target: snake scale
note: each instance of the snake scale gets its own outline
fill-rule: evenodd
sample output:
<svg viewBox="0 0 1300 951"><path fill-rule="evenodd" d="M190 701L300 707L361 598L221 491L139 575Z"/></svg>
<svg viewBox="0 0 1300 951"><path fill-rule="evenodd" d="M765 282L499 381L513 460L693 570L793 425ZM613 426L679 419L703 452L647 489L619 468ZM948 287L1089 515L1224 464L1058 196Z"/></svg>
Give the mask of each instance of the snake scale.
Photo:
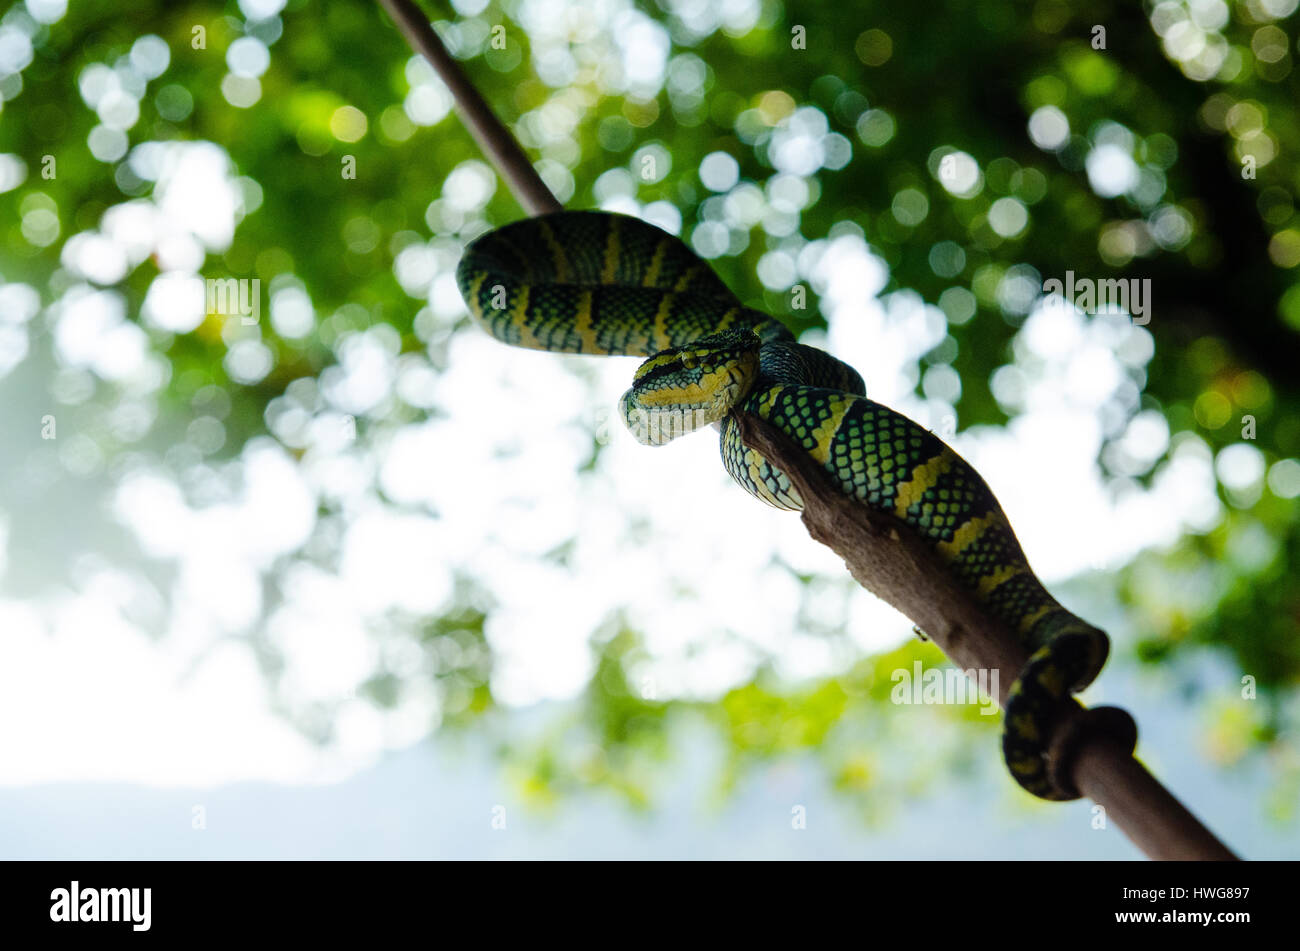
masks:
<svg viewBox="0 0 1300 951"><path fill-rule="evenodd" d="M752 495L779 508L798 510L803 504L786 475L741 441L733 413L740 410L761 417L804 449L847 495L910 526L989 612L1016 632L1031 657L1009 691L1003 735L1004 757L1014 779L1034 796L1057 800L1077 798L1077 792L1054 783L1047 769L1046 747L1056 718L1098 674L1109 652L1106 634L1062 608L1033 574L1005 514L980 474L929 431L868 397L858 372L825 352L799 343L781 322L743 305L711 268L679 239L637 218L601 212L563 211L513 223L479 237L469 245L457 269L458 285L473 317L496 339L513 346L574 353L646 356L620 406L620 413L638 441L654 445L712 423L720 424L722 457L728 473Z"/></svg>

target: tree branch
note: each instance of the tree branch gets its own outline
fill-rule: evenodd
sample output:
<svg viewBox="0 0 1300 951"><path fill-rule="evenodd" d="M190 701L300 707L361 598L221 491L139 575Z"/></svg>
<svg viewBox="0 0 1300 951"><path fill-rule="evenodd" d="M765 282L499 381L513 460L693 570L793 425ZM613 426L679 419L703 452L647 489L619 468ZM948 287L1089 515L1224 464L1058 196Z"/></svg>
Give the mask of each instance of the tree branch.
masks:
<svg viewBox="0 0 1300 951"><path fill-rule="evenodd" d="M960 669L998 670L998 702L1005 707L1006 694L1029 657L1012 632L989 616L913 531L889 515L872 510L841 493L814 461L782 434L756 417L743 413L738 416L742 440L787 474L805 503L802 518L811 536L841 555L855 580L912 619ZM1170 860L1232 860L1237 858L1132 756L1131 717L1107 707L1089 712L1080 707L1057 723L1049 765L1057 775L1104 807L1107 814L1149 858ZM413 46L426 56L455 96L461 116L530 216L562 209L537 174L516 141L452 59L426 19L411 0L382 0Z"/></svg>
<svg viewBox="0 0 1300 951"><path fill-rule="evenodd" d="M534 216L561 210L561 206L535 170L515 138L497 116L446 49L427 18L412 0L380 0L412 47L425 57L454 96L457 112L489 160L507 182L512 192L528 214Z"/></svg>
<svg viewBox="0 0 1300 951"><path fill-rule="evenodd" d="M821 468L786 436L756 417L742 413L738 419L742 441L787 474L804 503L803 520L811 536L841 555L855 580L914 621L960 669L997 670L998 702L1005 707L1007 693L1029 656L1011 630L989 616L913 531L892 516L868 508L840 492ZM1107 717L1093 717L1081 707L1057 723L1051 766L1082 793L1104 807L1108 818L1151 858L1166 860L1232 860L1236 857L1134 758L1121 728L1113 732L1104 728L1115 722L1114 711Z"/></svg>

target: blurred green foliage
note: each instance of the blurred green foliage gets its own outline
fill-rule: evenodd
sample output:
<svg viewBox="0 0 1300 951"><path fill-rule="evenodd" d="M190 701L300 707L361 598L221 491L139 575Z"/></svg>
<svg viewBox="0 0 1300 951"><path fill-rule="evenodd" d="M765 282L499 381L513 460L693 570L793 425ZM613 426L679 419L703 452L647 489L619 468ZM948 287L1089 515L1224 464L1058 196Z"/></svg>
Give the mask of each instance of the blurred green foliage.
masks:
<svg viewBox="0 0 1300 951"><path fill-rule="evenodd" d="M961 0L930 9L872 0L854 5L762 0L740 26L711 24L703 3L637 4L673 37L665 80L643 95L609 88L599 66L618 38L600 34L561 65L539 70L522 18L529 2L493 2L469 16L436 6L437 26L485 96L517 130L569 207L597 206L610 169L634 169L649 149L670 167L657 181L635 183L636 201L675 206L686 237L723 213L698 172L703 156L722 151L738 160L740 181L771 190L774 134L799 115L826 143L822 164L799 178L810 194L796 212L732 229L716 268L741 295L804 330L823 324L816 305L796 311L781 275L759 281L764 254L854 228L890 266L890 285L944 308L950 337L924 363L949 363L960 373L959 425L1001 424L1014 412L989 383L1013 358L1012 341L1028 310L1008 294L1007 276L1152 279L1154 358L1135 374L1140 408L1164 414L1173 439L1192 433L1215 452L1243 442L1243 416L1254 417L1258 473L1250 485L1218 486L1226 514L1211 528L1125 566L1116 581L1140 631L1139 657L1168 666L1202 645L1228 656L1265 691L1259 716L1217 718L1211 751L1228 762L1285 739L1284 705L1300 678L1298 471L1278 462L1300 454L1300 157L1300 76L1295 69L1293 1L1151 3ZM502 186L480 212L459 214L440 198L447 175L479 152L452 114L425 126L412 120L410 96L422 73L377 3L291 0L280 15L256 21L234 3L85 0L51 25L33 22L17 3L2 22L31 36L32 63L3 81L0 150L20 158L27 175L0 197L0 273L38 289L47 306L71 283L61 251L67 236L97 227L108 208L151 191L124 153L97 160L86 146L100 120L78 93L90 65L119 65L143 34L165 39L171 61L140 97L128 143L206 140L222 146L241 179L246 209L227 248L209 254L203 273L296 282L307 290L318 320L302 337L261 330L272 366L256 383L232 381L224 361L229 343L215 314L187 334L146 328L150 346L170 362L159 425L224 390L227 455L268 430L268 403L337 361L334 345L348 330L387 324L398 332L402 351L426 351L438 367L448 339L420 328L421 304L399 285L393 263L405 248L431 241L451 257L466 238L521 214ZM702 716L725 738L735 777L750 760L819 749L846 793L869 793L901 775L900 788L964 760L959 734L932 744L906 775L882 768L869 751L889 726L870 713L888 697L888 670L941 659L929 645L911 644L819 683L789 685L765 670L715 703L644 699L629 683L640 647L636 632L617 623L592 637L596 671L571 722L514 747L524 783L544 799L575 783L606 785L648 803L674 717ZM490 606L463 592L443 616L394 621L434 658L444 697L458 693L444 727L492 722L491 650L482 633ZM1102 143L1118 144L1132 160L1137 184L1108 198L1089 185L1088 156ZM257 37L271 52L250 103L249 80L233 79L226 54L239 37ZM957 195L940 181L939 164L958 151L978 163L978 187ZM118 281L134 321L161 264L149 258ZM1111 480L1147 482L1168 454L1137 468L1116 463L1114 427L1098 460ZM396 702L403 675L380 672L363 691L378 706ZM1033 116L1069 122L1052 148L1036 145L1027 132ZM384 421L358 419L359 429L418 418L425 410L397 403ZM993 724L962 708L932 713L983 730ZM56 212L58 239L44 240L34 210ZM299 721L311 734L329 735L328 710ZM275 677L274 648L261 644L266 670ZM57 177L40 176L45 155L57 160ZM501 25L508 43L494 49L491 28ZM359 173L339 187L349 156Z"/></svg>

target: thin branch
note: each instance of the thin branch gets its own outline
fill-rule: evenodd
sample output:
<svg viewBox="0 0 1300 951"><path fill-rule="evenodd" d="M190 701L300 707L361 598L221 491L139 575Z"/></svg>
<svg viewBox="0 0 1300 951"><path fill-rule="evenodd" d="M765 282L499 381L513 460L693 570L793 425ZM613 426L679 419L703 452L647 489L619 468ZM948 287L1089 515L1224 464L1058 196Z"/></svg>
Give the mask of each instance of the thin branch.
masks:
<svg viewBox="0 0 1300 951"><path fill-rule="evenodd" d="M750 414L739 416L742 440L787 474L804 502L802 518L811 536L841 555L854 579L914 621L959 668L998 671L998 702L1005 707L1006 693L1029 657L1012 632L988 615L914 532L886 513L874 511L843 494L809 456L778 431ZM1231 860L1237 858L1132 756L1132 741L1099 728L1119 718L1131 725L1128 715L1107 707L1090 713L1110 715L1095 718L1081 709L1058 723L1056 737L1072 736L1072 744L1054 743L1052 769L1061 771L1074 787L1106 809L1106 814L1149 858L1167 860Z"/></svg>
<svg viewBox="0 0 1300 951"><path fill-rule="evenodd" d="M1005 707L1007 693L1029 657L1012 632L989 616L915 533L891 516L870 509L841 493L808 455L758 417L739 414L742 440L786 473L804 501L803 520L811 536L841 555L855 580L912 619L960 669L998 671L998 702ZM1133 757L1132 718L1113 707L1087 711L1080 707L1057 723L1048 764L1056 776L1106 808L1106 815L1152 860L1235 860L1235 856ZM516 141L447 52L430 25L411 0L382 0L413 46L427 57L454 95L460 115L530 216L562 209L537 174Z"/></svg>
<svg viewBox="0 0 1300 951"><path fill-rule="evenodd" d="M512 192L528 214L534 216L561 210L561 206L535 170L515 138L497 116L446 49L427 18L412 0L380 0L414 49L423 54L453 95L458 113L480 147L508 184Z"/></svg>

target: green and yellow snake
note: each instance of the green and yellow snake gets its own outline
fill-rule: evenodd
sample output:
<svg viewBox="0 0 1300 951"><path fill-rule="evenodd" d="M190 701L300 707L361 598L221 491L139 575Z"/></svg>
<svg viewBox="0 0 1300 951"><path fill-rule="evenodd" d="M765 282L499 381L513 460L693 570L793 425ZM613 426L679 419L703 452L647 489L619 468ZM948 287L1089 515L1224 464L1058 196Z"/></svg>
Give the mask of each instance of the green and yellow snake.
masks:
<svg viewBox="0 0 1300 951"><path fill-rule="evenodd" d="M786 475L741 442L734 412L756 414L803 448L847 495L910 526L993 615L1017 633L1031 656L1009 692L1003 737L1004 757L1013 776L1026 790L1044 799L1076 799L1077 793L1054 783L1047 770L1046 749L1055 719L1098 674L1109 652L1107 635L1060 606L1032 572L1007 519L988 486L975 470L927 429L867 397L859 373L823 351L799 343L781 322L743 305L712 270L679 239L639 219L603 212L557 212L511 224L477 238L467 249L457 269L458 285L473 317L495 338L513 346L574 353L646 356L619 408L637 440L654 445L711 423L720 423L722 459L730 475L752 495L779 508L801 510L802 502Z"/></svg>

